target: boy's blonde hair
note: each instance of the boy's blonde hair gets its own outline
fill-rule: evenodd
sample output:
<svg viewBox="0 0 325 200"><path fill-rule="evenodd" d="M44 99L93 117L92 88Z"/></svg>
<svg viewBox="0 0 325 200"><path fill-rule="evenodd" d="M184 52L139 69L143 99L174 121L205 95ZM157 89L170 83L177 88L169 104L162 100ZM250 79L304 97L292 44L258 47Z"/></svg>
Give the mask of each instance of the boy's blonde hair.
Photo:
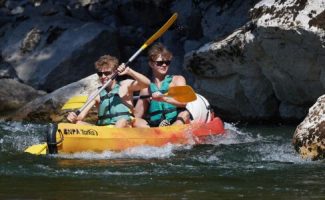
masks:
<svg viewBox="0 0 325 200"><path fill-rule="evenodd" d="M101 56L95 63L95 68L99 71L104 68L109 68L115 70L117 69L119 61L116 57L108 55L103 55L105 56Z"/></svg>

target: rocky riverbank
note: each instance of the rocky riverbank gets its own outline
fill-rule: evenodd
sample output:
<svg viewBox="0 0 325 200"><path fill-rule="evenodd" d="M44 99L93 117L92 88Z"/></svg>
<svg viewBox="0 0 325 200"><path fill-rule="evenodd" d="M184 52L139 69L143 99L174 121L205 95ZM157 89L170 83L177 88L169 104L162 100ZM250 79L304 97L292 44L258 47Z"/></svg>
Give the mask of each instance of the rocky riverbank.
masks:
<svg viewBox="0 0 325 200"><path fill-rule="evenodd" d="M70 96L87 93L95 88L95 80L93 63L99 56L109 53L125 61L176 11L179 15L177 22L158 40L169 47L175 55L171 67L171 73L184 75L197 92L206 97L215 109L216 114L226 120L261 120L278 119L283 121L294 120L303 120L309 109L325 91L325 73L323 65L325 60L325 0L268 0L190 1L184 0L176 1L166 0L156 1L150 0L146 1L130 0L122 1L72 0L1 0L0 5L0 80L3 86L0 90L0 110L2 118L38 121L61 121L65 118L60 107ZM145 52L132 63L132 68L149 76Z"/></svg>

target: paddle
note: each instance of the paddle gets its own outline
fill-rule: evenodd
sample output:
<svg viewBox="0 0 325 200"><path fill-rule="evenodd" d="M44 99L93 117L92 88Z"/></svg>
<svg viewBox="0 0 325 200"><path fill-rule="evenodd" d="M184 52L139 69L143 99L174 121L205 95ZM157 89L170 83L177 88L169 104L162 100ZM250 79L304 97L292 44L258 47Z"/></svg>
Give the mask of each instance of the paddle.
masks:
<svg viewBox="0 0 325 200"><path fill-rule="evenodd" d="M153 35L133 54L125 64L125 66L126 66L134 60L143 50L161 36L174 22L177 18L177 13L174 13L170 19ZM112 80L113 80L117 77L118 73L119 72L115 71L111 78L92 96L86 102L76 113L78 115L88 106L90 102L92 102L97 95L110 84Z"/></svg>
<svg viewBox="0 0 325 200"><path fill-rule="evenodd" d="M25 152L37 155L44 154L46 154L47 144L48 143L43 143L41 144L33 145L27 148L24 152Z"/></svg>
<svg viewBox="0 0 325 200"><path fill-rule="evenodd" d="M180 102L185 103L187 103L196 100L196 96L195 93L191 87L186 85L187 86L178 86L170 87L167 93L164 94L164 96L166 96L171 97ZM77 109L83 106L83 105L87 100L87 96L74 96L67 101L62 108L63 110L68 109ZM140 99L149 98L152 96L150 95L144 95L142 96L134 96L133 99Z"/></svg>

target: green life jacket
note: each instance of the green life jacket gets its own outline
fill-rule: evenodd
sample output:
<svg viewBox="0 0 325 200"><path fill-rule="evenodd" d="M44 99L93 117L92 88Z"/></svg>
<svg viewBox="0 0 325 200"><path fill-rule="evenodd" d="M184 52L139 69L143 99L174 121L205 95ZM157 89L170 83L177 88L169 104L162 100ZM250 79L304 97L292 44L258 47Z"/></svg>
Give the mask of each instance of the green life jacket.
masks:
<svg viewBox="0 0 325 200"><path fill-rule="evenodd" d="M161 121L165 119L169 120L171 122L175 121L177 117L177 107L171 104L164 102L154 101L156 100L151 100L150 103L148 111L148 122L150 126L158 126ZM172 76L168 75L167 75L163 81L160 90L154 83L150 83L149 87L149 91L151 94L158 91L162 93L163 94L167 92L168 92L169 86L173 78Z"/></svg>
<svg viewBox="0 0 325 200"><path fill-rule="evenodd" d="M129 120L133 119L132 118L132 113L130 107L123 101L119 95L119 90L120 86L117 82L114 87L109 93L105 90L102 90L99 95L100 95L100 100L98 112L98 118L97 125L101 126L108 125L115 125L118 120L122 118Z"/></svg>

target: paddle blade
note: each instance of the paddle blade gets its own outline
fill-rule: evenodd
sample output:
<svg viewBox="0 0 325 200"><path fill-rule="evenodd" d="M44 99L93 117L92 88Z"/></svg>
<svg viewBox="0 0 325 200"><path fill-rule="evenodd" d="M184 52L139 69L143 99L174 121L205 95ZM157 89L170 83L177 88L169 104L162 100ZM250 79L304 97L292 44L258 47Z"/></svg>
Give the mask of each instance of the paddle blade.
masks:
<svg viewBox="0 0 325 200"><path fill-rule="evenodd" d="M85 103L87 101L88 97L89 96L73 96L75 97L71 97L66 103Z"/></svg>
<svg viewBox="0 0 325 200"><path fill-rule="evenodd" d="M67 109L78 109L82 107L84 105L88 98L87 96L75 96L71 98L63 105L62 109L64 110Z"/></svg>
<svg viewBox="0 0 325 200"><path fill-rule="evenodd" d="M24 152L25 152L36 155L46 154L47 146L47 144L46 143L42 143L42 144L33 145L27 148Z"/></svg>
<svg viewBox="0 0 325 200"><path fill-rule="evenodd" d="M186 85L187 86L182 86L170 87L167 94L165 95L168 96L172 97L176 100L180 102L186 103L189 102L196 100L196 95L194 91L191 87Z"/></svg>
<svg viewBox="0 0 325 200"><path fill-rule="evenodd" d="M177 18L178 14L176 13L174 13L170 19L153 35L142 45L141 49L145 49L148 46L163 34L164 34L175 21Z"/></svg>

